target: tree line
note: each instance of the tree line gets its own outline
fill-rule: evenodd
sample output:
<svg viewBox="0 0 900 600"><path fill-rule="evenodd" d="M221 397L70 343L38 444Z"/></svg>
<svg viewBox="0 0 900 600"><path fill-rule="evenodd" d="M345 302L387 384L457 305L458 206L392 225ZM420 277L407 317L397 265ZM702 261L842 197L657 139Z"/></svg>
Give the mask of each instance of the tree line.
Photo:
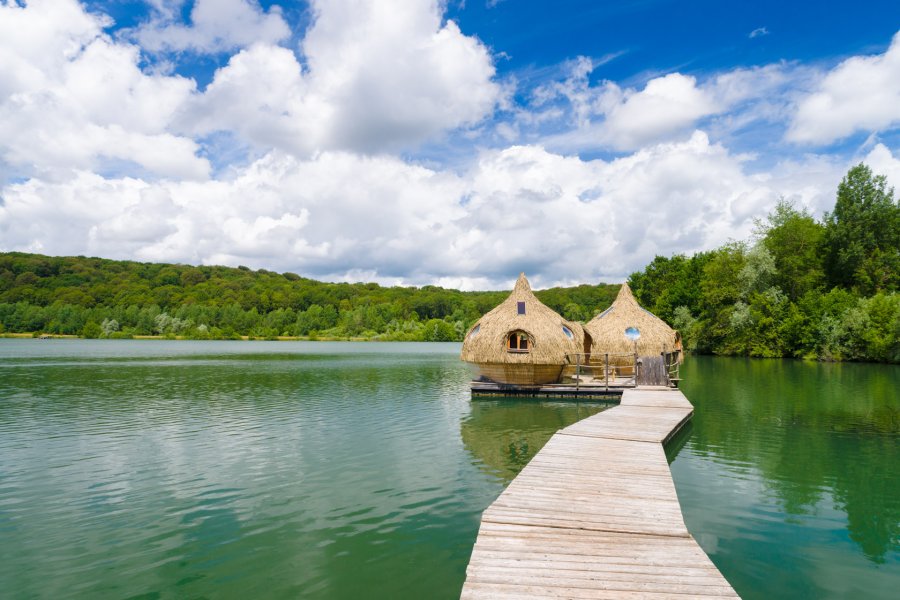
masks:
<svg viewBox="0 0 900 600"><path fill-rule="evenodd" d="M294 274L237 267L156 264L81 257L57 257L20 253L1 253L0 258L0 331L79 335L91 338L124 338L147 335L201 339L301 337L316 339L367 339L409 341L458 341L476 320L506 298L508 291L465 292L437 287L383 287L373 283L323 283ZM620 286L601 284L543 290L536 293L543 302L572 320L587 320L611 302Z"/></svg>
<svg viewBox="0 0 900 600"><path fill-rule="evenodd" d="M771 214L756 223L754 239L747 242L731 242L715 250L688 256L657 257L642 271L631 274L629 282L640 303L682 332L686 348L702 353L767 357L799 357L835 360L900 361L900 206L884 176L875 175L864 163L851 168L838 187L835 207L820 220L782 199Z"/></svg>

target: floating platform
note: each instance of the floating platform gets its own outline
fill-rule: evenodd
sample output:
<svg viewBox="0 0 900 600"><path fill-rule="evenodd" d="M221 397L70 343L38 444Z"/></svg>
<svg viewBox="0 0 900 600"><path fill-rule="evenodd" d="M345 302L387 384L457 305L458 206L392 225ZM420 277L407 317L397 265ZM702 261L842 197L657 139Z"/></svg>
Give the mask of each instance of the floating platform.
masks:
<svg viewBox="0 0 900 600"><path fill-rule="evenodd" d="M735 598L739 597L686 529L663 446L690 420L694 408L678 389L624 389L620 404L557 432L485 512L467 570L462 599L611 598L657 599L712 598Z"/></svg>
<svg viewBox="0 0 900 600"><path fill-rule="evenodd" d="M485 396L505 396L579 398L591 399L618 398L627 390L636 390L633 378L624 379L610 380L609 384L591 383L586 384L560 383L537 385L521 385L505 384L483 381L472 381L470 385L472 395L476 397ZM640 386L641 390L660 390L675 389L669 386Z"/></svg>

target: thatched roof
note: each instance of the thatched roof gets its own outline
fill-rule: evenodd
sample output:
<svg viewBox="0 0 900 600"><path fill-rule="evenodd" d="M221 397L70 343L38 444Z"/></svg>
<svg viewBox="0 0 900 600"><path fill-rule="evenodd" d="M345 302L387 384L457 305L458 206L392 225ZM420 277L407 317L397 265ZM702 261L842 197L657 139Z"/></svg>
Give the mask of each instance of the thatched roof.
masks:
<svg viewBox="0 0 900 600"><path fill-rule="evenodd" d="M562 365L566 364L566 355L583 352L584 336L581 326L563 319L560 315L539 301L533 293L523 272L519 277L512 292L506 300L478 320L466 334L461 353L462 360L475 363L506 363ZM509 334L515 331L521 331L527 334L530 340L530 351L526 353L507 352L506 341ZM525 314L518 314L518 302L525 302ZM566 333L565 326L571 334L571 339Z"/></svg>
<svg viewBox="0 0 900 600"><path fill-rule="evenodd" d="M676 331L662 320L640 306L634 297L627 283L623 283L617 297L611 306L583 326L592 338L591 352L595 355L604 353L615 354L628 354L636 352L634 342L626 337L625 330L630 327L638 328L640 335L637 344L637 353L641 356L657 355L664 350L671 352L676 346Z"/></svg>

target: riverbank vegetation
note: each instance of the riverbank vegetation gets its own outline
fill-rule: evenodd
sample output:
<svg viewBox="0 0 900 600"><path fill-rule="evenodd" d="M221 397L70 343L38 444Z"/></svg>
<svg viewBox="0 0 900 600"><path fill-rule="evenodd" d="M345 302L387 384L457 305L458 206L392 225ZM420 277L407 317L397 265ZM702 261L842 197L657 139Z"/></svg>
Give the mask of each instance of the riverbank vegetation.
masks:
<svg viewBox="0 0 900 600"><path fill-rule="evenodd" d="M863 164L851 169L838 188L836 206L821 221L786 200L779 203L771 215L757 223L756 237L748 242L732 242L717 249L688 256L656 257L643 271L632 274L628 281L640 303L682 332L687 348L696 352L735 355L900 362L900 207L884 177L875 175ZM154 264L81 257L54 257L20 253L1 253L0 258L0 333L37 332L98 338L153 336L195 339L275 339L282 337L306 339L362 339L408 341L460 341L468 327L507 296L508 292L464 292L436 287L384 287L371 283L323 283L294 274L216 266ZM540 300L572 321L586 321L610 305L620 286L603 284L536 291Z"/></svg>

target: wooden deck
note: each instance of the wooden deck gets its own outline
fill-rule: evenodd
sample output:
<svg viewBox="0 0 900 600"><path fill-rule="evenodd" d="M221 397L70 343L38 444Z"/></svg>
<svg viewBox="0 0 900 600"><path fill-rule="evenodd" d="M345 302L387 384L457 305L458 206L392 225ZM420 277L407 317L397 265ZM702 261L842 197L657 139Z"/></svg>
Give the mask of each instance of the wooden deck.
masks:
<svg viewBox="0 0 900 600"><path fill-rule="evenodd" d="M737 598L737 595L686 529L663 446L690 418L694 409L680 391L668 389L630 389L623 392L621 404L579 422L556 433L483 515L461 595L465 599L559 598L634 599Z"/></svg>

